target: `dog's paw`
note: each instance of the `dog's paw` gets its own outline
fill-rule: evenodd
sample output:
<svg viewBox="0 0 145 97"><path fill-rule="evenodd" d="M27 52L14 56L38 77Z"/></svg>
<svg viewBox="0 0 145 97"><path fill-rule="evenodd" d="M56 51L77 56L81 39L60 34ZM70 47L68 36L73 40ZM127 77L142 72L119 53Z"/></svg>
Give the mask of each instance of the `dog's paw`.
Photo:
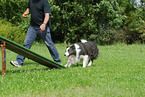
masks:
<svg viewBox="0 0 145 97"><path fill-rule="evenodd" d="M86 65L89 66L91 66L91 64Z"/></svg>

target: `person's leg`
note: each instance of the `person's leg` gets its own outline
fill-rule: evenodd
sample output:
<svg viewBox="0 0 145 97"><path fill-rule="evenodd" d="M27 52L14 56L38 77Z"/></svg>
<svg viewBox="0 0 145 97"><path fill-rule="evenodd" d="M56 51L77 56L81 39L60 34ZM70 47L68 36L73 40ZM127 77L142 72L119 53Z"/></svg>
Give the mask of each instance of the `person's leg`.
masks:
<svg viewBox="0 0 145 97"><path fill-rule="evenodd" d="M34 27L30 26L27 32L27 34L25 40L23 44L23 46L29 49L30 49L37 36L37 32ZM18 54L17 59L18 64L23 65L23 64L25 57L20 55L19 56Z"/></svg>
<svg viewBox="0 0 145 97"><path fill-rule="evenodd" d="M59 54L55 46L52 41L50 31L48 26L45 31L41 32L40 31L40 36L45 43L54 61L55 61L60 64L62 64L60 58L59 59Z"/></svg>

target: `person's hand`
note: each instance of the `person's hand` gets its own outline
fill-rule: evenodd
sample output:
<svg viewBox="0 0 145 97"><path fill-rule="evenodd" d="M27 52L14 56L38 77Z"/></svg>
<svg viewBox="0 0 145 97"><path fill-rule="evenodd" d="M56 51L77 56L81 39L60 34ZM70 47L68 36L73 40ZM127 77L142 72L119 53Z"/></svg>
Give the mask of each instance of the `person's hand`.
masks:
<svg viewBox="0 0 145 97"><path fill-rule="evenodd" d="M26 18L27 17L28 17L27 13L25 11L24 14L22 16Z"/></svg>
<svg viewBox="0 0 145 97"><path fill-rule="evenodd" d="M41 32L43 32L45 30L46 26L46 24L44 23L40 25Z"/></svg>

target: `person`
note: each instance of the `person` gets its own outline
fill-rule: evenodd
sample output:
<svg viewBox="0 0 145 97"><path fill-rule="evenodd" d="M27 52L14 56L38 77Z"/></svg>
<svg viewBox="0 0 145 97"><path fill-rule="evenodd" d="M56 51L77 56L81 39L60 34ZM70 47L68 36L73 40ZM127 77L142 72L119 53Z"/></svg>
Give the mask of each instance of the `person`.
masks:
<svg viewBox="0 0 145 97"><path fill-rule="evenodd" d="M24 41L23 46L30 49L30 48L35 40L37 36L41 37L44 42L46 45L54 61L55 61L60 64L62 64L60 58L59 59L59 54L51 38L50 30L49 28L51 24L50 21L51 10L50 7L48 0L29 0L28 5L26 10L23 14L22 16L26 18L27 16L28 18L28 14L31 13L31 18L30 25L28 29L26 37ZM23 65L23 64L25 57L20 55L18 55L16 59L16 61L10 61L11 65L18 67L24 66Z"/></svg>

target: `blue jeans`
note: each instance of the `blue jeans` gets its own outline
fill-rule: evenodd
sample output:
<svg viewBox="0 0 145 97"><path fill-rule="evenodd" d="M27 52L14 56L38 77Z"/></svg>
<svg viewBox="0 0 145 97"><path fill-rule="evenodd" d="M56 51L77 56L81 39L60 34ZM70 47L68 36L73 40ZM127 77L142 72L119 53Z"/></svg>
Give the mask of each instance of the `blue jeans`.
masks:
<svg viewBox="0 0 145 97"><path fill-rule="evenodd" d="M56 62L61 64L61 61L59 57L59 54L55 46L52 41L49 27L46 27L45 31L41 32L41 29L37 27L35 27L29 26L29 28L27 32L27 35L23 44L23 46L29 49L30 49L37 36L41 37L44 42L46 45L54 61L56 61ZM25 59L25 57L20 55L18 55L17 58L17 62L21 65L23 65L23 63Z"/></svg>

